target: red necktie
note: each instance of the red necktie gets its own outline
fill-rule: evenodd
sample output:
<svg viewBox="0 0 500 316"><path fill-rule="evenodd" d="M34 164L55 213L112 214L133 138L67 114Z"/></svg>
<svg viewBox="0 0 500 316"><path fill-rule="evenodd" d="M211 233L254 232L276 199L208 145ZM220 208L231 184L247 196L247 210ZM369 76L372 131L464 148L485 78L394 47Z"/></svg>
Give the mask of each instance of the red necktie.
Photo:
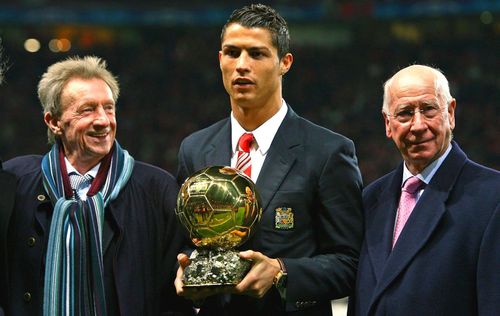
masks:
<svg viewBox="0 0 500 316"><path fill-rule="evenodd" d="M240 138L238 144L239 148L238 149L238 155L236 165L236 169L240 170L250 177L251 177L251 168L250 149L252 144L254 140L254 137L252 133L244 133Z"/></svg>
<svg viewBox="0 0 500 316"><path fill-rule="evenodd" d="M394 230L394 234L392 246L394 246L399 236L412 212L417 200L417 195L418 191L424 183L416 177L412 176L413 177L408 178L404 185L402 189L399 205L398 209L396 222Z"/></svg>

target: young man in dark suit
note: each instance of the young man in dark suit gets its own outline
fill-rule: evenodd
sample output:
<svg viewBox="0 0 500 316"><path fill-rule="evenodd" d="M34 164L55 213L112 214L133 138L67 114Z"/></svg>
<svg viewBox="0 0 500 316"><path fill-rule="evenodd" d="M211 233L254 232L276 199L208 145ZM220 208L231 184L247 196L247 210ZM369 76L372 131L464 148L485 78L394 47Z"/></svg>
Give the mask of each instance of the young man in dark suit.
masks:
<svg viewBox="0 0 500 316"><path fill-rule="evenodd" d="M289 49L289 34L286 22L274 9L264 5L250 5L234 11L222 30L219 60L224 86L230 98L231 113L229 117L191 135L182 142L179 153L178 180L180 184L194 172L209 165L230 165L248 171L262 198L263 213L259 228L253 238L243 246L247 251L240 252L240 257L254 261L251 270L235 288L228 290L233 295L223 295L217 306L211 305L210 298L201 307L200 314L225 315L283 315L294 312L294 315L331 315L330 300L350 295L353 288L362 231L361 206L362 183L352 140L312 123L297 115L282 97L282 78L291 69L293 57ZM196 299L206 296L207 292L182 288L182 263L176 281L177 294ZM251 133L251 142L248 159L242 162L238 157L238 143L241 135ZM186 255L179 255L180 263L186 262Z"/></svg>
<svg viewBox="0 0 500 316"><path fill-rule="evenodd" d="M395 170L371 184L364 190L363 199L365 214L365 237L359 264L355 298L350 301L349 314L354 315L436 315L499 315L500 308L500 173L471 161L452 139L452 132L455 126L456 100L451 96L447 79L438 69L420 65L413 65L401 70L386 82L384 89L383 113L387 137L392 139L401 153L403 161Z"/></svg>

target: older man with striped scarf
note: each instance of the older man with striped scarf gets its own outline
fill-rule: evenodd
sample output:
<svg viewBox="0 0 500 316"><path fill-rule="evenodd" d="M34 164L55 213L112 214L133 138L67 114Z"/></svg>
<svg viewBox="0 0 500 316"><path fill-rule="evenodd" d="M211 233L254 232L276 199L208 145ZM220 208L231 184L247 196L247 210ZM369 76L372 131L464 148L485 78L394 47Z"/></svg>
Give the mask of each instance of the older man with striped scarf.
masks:
<svg viewBox="0 0 500 316"><path fill-rule="evenodd" d="M171 174L158 168L136 161L116 142L116 103L119 93L118 82L106 68L106 63L98 57L89 57L70 58L49 67L39 83L38 94L43 107L51 149L44 157L32 155L15 158L5 163L5 168L16 175L19 183L14 210L7 231L8 245L7 258L8 292L6 312L13 315L131 315L190 314L192 310L186 302L175 296L173 280L176 255L186 242L173 212L178 188Z"/></svg>

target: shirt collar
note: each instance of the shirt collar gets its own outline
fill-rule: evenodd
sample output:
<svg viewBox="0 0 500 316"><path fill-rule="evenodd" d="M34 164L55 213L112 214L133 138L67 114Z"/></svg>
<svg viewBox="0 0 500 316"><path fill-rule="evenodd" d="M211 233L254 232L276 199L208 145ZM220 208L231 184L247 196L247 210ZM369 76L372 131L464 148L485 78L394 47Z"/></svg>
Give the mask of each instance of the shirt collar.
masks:
<svg viewBox="0 0 500 316"><path fill-rule="evenodd" d="M419 179L425 183L426 185L429 184L432 178L442 164L445 159L448 155L452 147L451 142L447 148L443 155L442 155L437 159L430 164L420 173L416 175ZM402 187L405 181L413 175L408 169L405 162L403 165L403 177L401 185Z"/></svg>
<svg viewBox="0 0 500 316"><path fill-rule="evenodd" d="M65 158L66 168L69 176L72 172L78 173L77 174L81 175L71 164L65 156L64 160ZM88 171L85 175L89 175L93 177L94 178L96 178L97 173L99 169L101 163L99 162L98 164Z"/></svg>
<svg viewBox="0 0 500 316"><path fill-rule="evenodd" d="M279 111L270 118L256 129L253 131L246 131L239 123L235 118L231 111L231 129L232 149L233 155L237 152L238 148L238 143L239 139L243 133L252 132L257 143L258 149L262 155L266 154L270 147L275 135L277 132L287 113L288 109L286 102L282 98L282 103Z"/></svg>

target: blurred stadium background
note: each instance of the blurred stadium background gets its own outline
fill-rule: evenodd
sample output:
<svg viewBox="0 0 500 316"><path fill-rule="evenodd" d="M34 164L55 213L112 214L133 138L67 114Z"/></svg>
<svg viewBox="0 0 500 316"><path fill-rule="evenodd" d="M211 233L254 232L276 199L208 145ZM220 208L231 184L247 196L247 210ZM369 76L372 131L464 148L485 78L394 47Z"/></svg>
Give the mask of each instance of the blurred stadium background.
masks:
<svg viewBox="0 0 500 316"><path fill-rule="evenodd" d="M0 2L0 35L9 66L5 82L0 88L0 157L5 160L21 154L47 152L47 145L41 111L36 95L36 85L47 66L68 56L93 54L104 58L121 83L122 92L118 102L118 140L136 158L175 172L177 149L183 137L228 115L229 102L221 81L217 58L220 30L232 10L250 2L246 1L156 0L91 1L19 0ZM380 110L382 101L382 83L396 70L413 63L422 63L440 67L450 80L452 91L458 102L455 138L472 159L496 169L500 169L499 111L500 93L500 0L424 1L398 0L346 1L281 0L260 2L272 5L287 19L290 27L295 61L284 82L284 97L296 112L317 123L354 139L365 185L394 167L401 160L392 142L386 139Z"/></svg>

